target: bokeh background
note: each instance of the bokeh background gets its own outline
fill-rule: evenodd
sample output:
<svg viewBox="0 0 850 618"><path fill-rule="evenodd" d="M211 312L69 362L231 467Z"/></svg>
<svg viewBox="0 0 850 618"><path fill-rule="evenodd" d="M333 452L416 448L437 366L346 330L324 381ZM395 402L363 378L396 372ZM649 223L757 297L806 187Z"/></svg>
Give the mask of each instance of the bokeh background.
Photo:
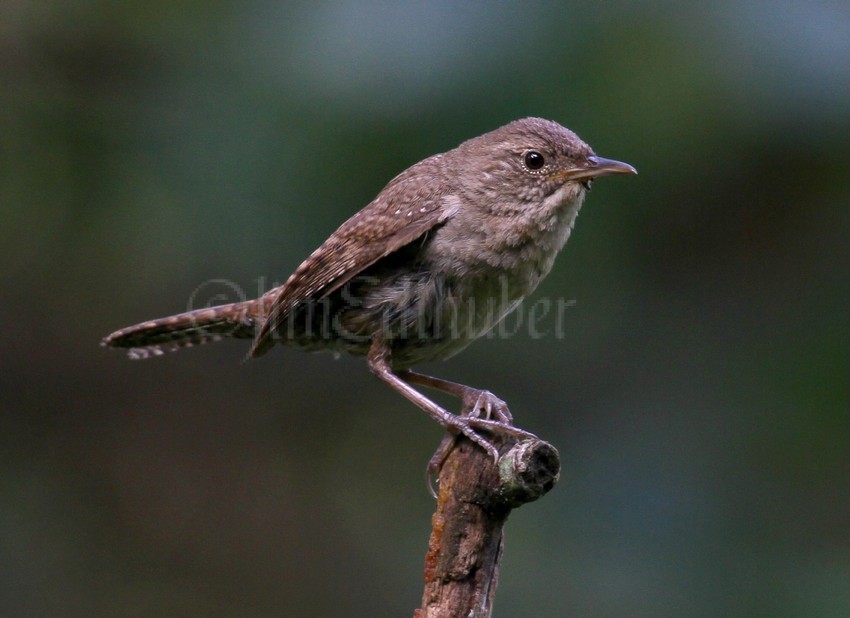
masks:
<svg viewBox="0 0 850 618"><path fill-rule="evenodd" d="M512 514L495 615L521 616L850 616L850 445L848 310L850 306L850 14L844 2L373 3L153 2L1 2L0 16L0 615L14 616L405 616L418 606L432 503L423 484L424 466L441 434L431 421L368 374L363 360L282 350L245 364L246 342L228 342L137 364L97 345L101 337L121 326L186 309L188 303L261 292L280 281L340 223L370 200L392 176L418 160L521 116L544 116L570 126L604 156L631 162L641 175L598 180L585 206L572 239L534 298L573 299L561 332L535 339L521 326L515 335L478 342L457 358L421 370L493 390L508 401L519 423L557 445L564 461L561 483L549 496Z"/></svg>

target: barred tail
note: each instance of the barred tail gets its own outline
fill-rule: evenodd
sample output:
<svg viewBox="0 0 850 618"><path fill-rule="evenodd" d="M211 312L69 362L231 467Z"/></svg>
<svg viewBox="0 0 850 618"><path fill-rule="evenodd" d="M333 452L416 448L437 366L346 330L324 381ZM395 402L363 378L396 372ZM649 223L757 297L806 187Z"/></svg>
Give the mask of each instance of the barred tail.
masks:
<svg viewBox="0 0 850 618"><path fill-rule="evenodd" d="M128 356L132 359L144 359L182 348L220 340L224 337L245 338L250 339L254 337L257 326L263 324L260 299L202 309L145 322L116 331L103 339L100 345L111 347L128 348Z"/></svg>

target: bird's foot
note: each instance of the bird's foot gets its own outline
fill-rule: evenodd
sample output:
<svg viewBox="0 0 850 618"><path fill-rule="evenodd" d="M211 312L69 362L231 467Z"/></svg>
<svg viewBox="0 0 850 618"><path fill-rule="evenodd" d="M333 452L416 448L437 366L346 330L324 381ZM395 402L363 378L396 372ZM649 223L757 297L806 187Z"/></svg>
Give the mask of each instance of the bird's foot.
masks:
<svg viewBox="0 0 850 618"><path fill-rule="evenodd" d="M465 387L462 397L462 401L461 416L481 419L498 421L509 425L513 423L513 418L506 403L489 391L476 389L469 387Z"/></svg>
<svg viewBox="0 0 850 618"><path fill-rule="evenodd" d="M516 440L537 439L534 434L512 425L513 419L506 403L488 391L469 388L464 392L462 399L463 406L461 415L455 417L447 427L447 431L436 451L429 461L427 469L431 494L436 495L429 479L437 477L447 456L454 446L458 436L463 435L486 451L497 463L499 459L499 451L491 439L481 434L485 433L499 437L510 437Z"/></svg>

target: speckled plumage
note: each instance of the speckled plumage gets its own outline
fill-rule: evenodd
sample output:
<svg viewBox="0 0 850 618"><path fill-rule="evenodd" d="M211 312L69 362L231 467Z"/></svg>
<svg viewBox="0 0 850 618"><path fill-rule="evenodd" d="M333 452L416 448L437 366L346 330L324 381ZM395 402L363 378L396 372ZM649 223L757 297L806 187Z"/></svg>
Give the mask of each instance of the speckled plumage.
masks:
<svg viewBox="0 0 850 618"><path fill-rule="evenodd" d="M103 345L129 348L131 357L142 358L224 337L254 338L250 356L263 355L275 343L308 349L327 349L369 355L370 369L442 422L451 424L437 405L400 387L395 380L411 381L407 369L417 363L449 357L489 330L535 288L552 267L556 256L567 240L592 178L600 175L635 172L630 166L598 157L573 132L551 121L527 117L465 142L453 150L427 158L394 177L372 202L344 223L296 269L284 284L255 300L185 313L123 329L105 338Z"/></svg>

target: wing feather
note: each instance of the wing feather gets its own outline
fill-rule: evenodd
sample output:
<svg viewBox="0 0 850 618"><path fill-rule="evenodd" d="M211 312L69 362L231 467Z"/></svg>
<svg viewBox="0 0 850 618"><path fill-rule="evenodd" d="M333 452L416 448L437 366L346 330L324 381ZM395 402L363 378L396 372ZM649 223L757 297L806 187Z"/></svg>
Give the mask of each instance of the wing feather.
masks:
<svg viewBox="0 0 850 618"><path fill-rule="evenodd" d="M345 222L293 272L285 284L267 293L267 317L254 342L249 356L254 357L264 354L274 343L273 333L287 318L294 309L306 301L326 297L377 261L416 240L453 215L457 207L450 187L441 182L437 163L441 155L436 155L417 164L393 179L372 202Z"/></svg>

